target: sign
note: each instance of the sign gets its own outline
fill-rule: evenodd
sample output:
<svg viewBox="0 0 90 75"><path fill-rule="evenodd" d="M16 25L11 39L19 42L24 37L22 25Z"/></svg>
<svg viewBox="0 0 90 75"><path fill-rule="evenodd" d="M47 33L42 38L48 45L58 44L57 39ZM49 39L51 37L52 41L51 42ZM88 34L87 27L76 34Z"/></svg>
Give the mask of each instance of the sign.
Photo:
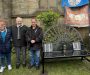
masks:
<svg viewBox="0 0 90 75"><path fill-rule="evenodd" d="M74 8L65 7L66 11L65 12L65 24L68 24L75 27L85 27L89 26L89 16L88 9L88 5L85 5L85 6Z"/></svg>
<svg viewBox="0 0 90 75"><path fill-rule="evenodd" d="M66 7L64 6L71 7L77 7L85 5L89 3L89 0L62 0L62 4L61 2L62 7Z"/></svg>

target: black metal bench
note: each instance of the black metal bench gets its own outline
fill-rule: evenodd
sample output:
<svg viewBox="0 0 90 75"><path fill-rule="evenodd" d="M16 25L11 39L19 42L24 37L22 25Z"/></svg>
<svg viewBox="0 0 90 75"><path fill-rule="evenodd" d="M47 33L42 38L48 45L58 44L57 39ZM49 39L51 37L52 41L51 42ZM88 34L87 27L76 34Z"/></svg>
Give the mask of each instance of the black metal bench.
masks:
<svg viewBox="0 0 90 75"><path fill-rule="evenodd" d="M64 58L70 58L77 57L81 57L81 60L85 59L89 61L90 61L90 60L85 57L90 56L90 54L84 45L83 40L80 34L75 28L71 27L68 25L66 25L58 23L58 24L51 27L45 32L44 37L42 51L43 51L42 54L42 75L46 75L44 71L44 59L49 59Z"/></svg>

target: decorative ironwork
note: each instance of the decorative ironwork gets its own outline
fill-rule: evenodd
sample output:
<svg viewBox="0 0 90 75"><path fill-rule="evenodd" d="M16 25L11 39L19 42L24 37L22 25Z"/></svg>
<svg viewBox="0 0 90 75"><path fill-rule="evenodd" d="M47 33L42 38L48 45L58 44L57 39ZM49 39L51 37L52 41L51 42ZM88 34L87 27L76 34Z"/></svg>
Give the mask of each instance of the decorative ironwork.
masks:
<svg viewBox="0 0 90 75"><path fill-rule="evenodd" d="M62 41L63 43L63 41L68 43L74 41L72 42L77 41L83 41L81 36L78 31L74 28L68 25L58 23L58 24L51 27L45 32L44 37L44 43L49 43L47 42L51 43L49 42L54 43L56 43Z"/></svg>
<svg viewBox="0 0 90 75"><path fill-rule="evenodd" d="M62 51L62 49L65 53L67 51L64 49L70 50L68 51L73 50L72 46L73 48L73 42L83 42L82 38L78 31L74 28L68 25L63 24L59 23L56 25L51 26L45 33L44 36L44 41L43 42L45 47L46 45L47 49L46 48L43 48L47 50L44 51L48 52L57 51Z"/></svg>

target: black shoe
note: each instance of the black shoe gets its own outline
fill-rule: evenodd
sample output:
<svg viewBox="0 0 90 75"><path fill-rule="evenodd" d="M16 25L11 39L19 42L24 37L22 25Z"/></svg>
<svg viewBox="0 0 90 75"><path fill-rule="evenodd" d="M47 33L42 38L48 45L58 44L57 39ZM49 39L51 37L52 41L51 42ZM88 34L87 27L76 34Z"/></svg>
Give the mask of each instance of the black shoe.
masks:
<svg viewBox="0 0 90 75"><path fill-rule="evenodd" d="M34 66L30 64L29 64L28 67L28 69L30 69Z"/></svg>
<svg viewBox="0 0 90 75"><path fill-rule="evenodd" d="M26 64L22 64L24 68L25 66L26 68Z"/></svg>
<svg viewBox="0 0 90 75"><path fill-rule="evenodd" d="M36 70L39 70L40 68L40 66L36 66Z"/></svg>
<svg viewBox="0 0 90 75"><path fill-rule="evenodd" d="M16 64L16 69L19 69L20 65L21 64Z"/></svg>

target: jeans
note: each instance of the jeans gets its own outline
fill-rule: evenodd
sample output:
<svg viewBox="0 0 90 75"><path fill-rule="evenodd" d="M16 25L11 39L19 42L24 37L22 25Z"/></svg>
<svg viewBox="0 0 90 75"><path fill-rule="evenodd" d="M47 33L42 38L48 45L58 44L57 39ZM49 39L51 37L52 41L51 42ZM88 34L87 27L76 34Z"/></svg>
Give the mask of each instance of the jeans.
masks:
<svg viewBox="0 0 90 75"><path fill-rule="evenodd" d="M6 62L7 62L7 65L11 65L11 53L1 54L3 53L0 54L1 66L4 67Z"/></svg>
<svg viewBox="0 0 90 75"><path fill-rule="evenodd" d="M34 66L39 66L40 62L40 50L39 49L35 50L34 51L31 47L30 52L30 62L31 66L36 65Z"/></svg>
<svg viewBox="0 0 90 75"><path fill-rule="evenodd" d="M0 55L0 68L1 66L1 53Z"/></svg>
<svg viewBox="0 0 90 75"><path fill-rule="evenodd" d="M20 64L21 50L22 52L22 64L26 64L26 47L15 47L16 53L16 64Z"/></svg>

